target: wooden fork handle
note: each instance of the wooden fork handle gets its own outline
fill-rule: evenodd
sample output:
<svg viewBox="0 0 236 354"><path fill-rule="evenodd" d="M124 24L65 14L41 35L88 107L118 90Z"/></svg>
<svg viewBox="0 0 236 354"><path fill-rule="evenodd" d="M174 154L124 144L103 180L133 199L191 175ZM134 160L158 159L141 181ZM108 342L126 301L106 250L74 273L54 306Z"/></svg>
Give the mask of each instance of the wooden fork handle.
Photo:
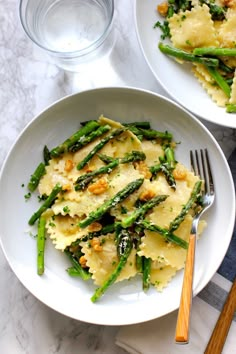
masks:
<svg viewBox="0 0 236 354"><path fill-rule="evenodd" d="M189 340L189 334L190 316L192 301L192 287L193 283L194 265L195 252L196 236L195 234L191 234L189 240L189 244L188 249L185 266L184 277L179 309L176 328L175 338L176 344L187 344Z"/></svg>
<svg viewBox="0 0 236 354"><path fill-rule="evenodd" d="M207 354L212 354L210 353L218 354L222 353L222 350L229 330L236 308L236 279L235 279L227 298L222 311L217 322L206 349L204 353Z"/></svg>

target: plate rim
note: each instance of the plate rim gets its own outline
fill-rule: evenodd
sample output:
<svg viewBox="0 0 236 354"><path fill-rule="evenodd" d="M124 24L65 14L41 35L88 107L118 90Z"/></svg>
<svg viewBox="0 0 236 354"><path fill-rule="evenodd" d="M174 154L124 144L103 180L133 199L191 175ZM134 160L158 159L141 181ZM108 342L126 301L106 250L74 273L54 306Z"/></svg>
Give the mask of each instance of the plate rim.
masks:
<svg viewBox="0 0 236 354"><path fill-rule="evenodd" d="M218 150L224 163L228 167L227 173L230 179L231 183L231 188L234 187L232 175L225 156L222 151L219 144L210 131L206 128L202 122L198 120L195 116L176 102L160 94L144 89L137 88L124 86L113 86L111 87L103 87L91 89L84 91L68 95L59 99L51 104L33 117L20 133L13 143L2 165L0 173L0 184L1 182L3 173L8 160L14 149L16 145L20 140L24 134L28 129L32 123L38 119L53 107L59 103L66 100L71 97L83 94L93 94L94 91L98 91L117 90L142 93L163 99L168 102L172 104L182 111L183 111L194 120L196 124L200 126L210 137L212 139ZM5 251L1 235L0 236L0 244L4 254L10 267L19 280L32 295L49 307L62 314L69 317L86 322L91 323L105 325L126 325L145 322L153 319L157 317L137 320L135 322L128 320L122 322L124 323L116 322L110 323L106 323L94 321L78 318L77 316L73 317L67 314L61 310L48 304L35 294L22 280L15 268L14 269L13 262L9 258ZM162 315L158 317L160 317L173 311L177 308L174 306ZM197 293L211 280L209 279L206 284L202 284L202 286L197 288ZM235 199L233 199L233 207L235 212ZM231 224L232 231L234 225L233 220L231 220ZM228 245L229 245L231 238L229 238Z"/></svg>
<svg viewBox="0 0 236 354"><path fill-rule="evenodd" d="M227 120L223 122L224 121L216 121L212 119L205 115L200 115L195 111L189 107L187 107L185 103L181 99L177 99L174 94L170 91L165 83L160 79L153 66L150 62L144 49L143 43L141 37L139 28L138 24L137 13L137 4L141 1L139 0L135 0L133 9L134 15L135 28L136 34L141 51L146 62L150 70L155 78L159 84L170 97L182 107L186 109L191 113L197 117L206 121L207 122L225 127L226 128L231 128L236 129L236 113L235 116L235 122L233 123L227 122ZM219 109L223 109L222 107L218 107ZM204 88L202 88L202 89L204 93ZM226 114L224 110L223 114ZM148 3L147 1L147 5L148 7ZM217 106L215 102L216 108Z"/></svg>

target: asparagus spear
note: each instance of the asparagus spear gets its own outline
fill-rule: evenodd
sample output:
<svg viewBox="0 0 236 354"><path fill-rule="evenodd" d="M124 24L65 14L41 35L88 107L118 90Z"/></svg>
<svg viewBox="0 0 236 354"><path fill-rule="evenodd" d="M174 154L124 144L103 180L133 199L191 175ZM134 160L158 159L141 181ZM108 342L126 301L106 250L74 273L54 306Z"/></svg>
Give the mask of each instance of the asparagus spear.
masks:
<svg viewBox="0 0 236 354"><path fill-rule="evenodd" d="M207 66L216 67L219 65L219 60L215 58L200 57L190 53L174 47L167 45L164 44L160 42L158 46L162 53L163 52L165 54L184 60L184 61L195 62L203 64Z"/></svg>
<svg viewBox="0 0 236 354"><path fill-rule="evenodd" d="M142 161L146 159L146 155L141 151L136 151L134 150L129 153L126 153L124 157L122 159L121 157L119 162L123 164L124 163L126 163L138 161ZM98 157L105 163L109 163L115 159L111 157L103 154L98 154Z"/></svg>
<svg viewBox="0 0 236 354"><path fill-rule="evenodd" d="M89 153L77 166L78 171L79 170L83 168L92 158L96 153L100 150L112 139L120 135L124 132L124 129L121 128L114 131L109 135L101 140Z"/></svg>
<svg viewBox="0 0 236 354"><path fill-rule="evenodd" d="M127 260L132 250L132 244L131 237L128 231L126 230L122 230L124 236L119 238L122 243L122 252L120 256L119 262L117 266L110 276L101 287L97 288L91 299L92 302L96 302L105 292L116 280L120 274L127 262Z"/></svg>
<svg viewBox="0 0 236 354"><path fill-rule="evenodd" d="M122 221L122 227L126 228L129 227L134 224L135 221L140 218L144 217L147 212L154 207L160 203L164 201L165 201L168 196L166 195L159 195L157 196L156 196L145 203L139 208L137 209L130 215Z"/></svg>
<svg viewBox="0 0 236 354"><path fill-rule="evenodd" d="M45 164L41 162L37 167L33 174L31 175L30 180L28 184L28 189L32 192L36 189L42 176L46 173Z"/></svg>
<svg viewBox="0 0 236 354"><path fill-rule="evenodd" d="M219 69L220 69L226 73L228 74L232 74L233 76L235 69L227 65L221 60L219 58Z"/></svg>
<svg viewBox="0 0 236 354"><path fill-rule="evenodd" d="M48 165L51 158L51 155L49 150L47 146L45 145L43 150L43 154L44 160L45 165Z"/></svg>
<svg viewBox="0 0 236 354"><path fill-rule="evenodd" d="M114 159L114 158L107 155L98 153L97 155L100 159L100 160L106 164L107 164L111 163Z"/></svg>
<svg viewBox="0 0 236 354"><path fill-rule="evenodd" d="M231 113L236 113L236 104L227 104L226 107L226 112Z"/></svg>
<svg viewBox="0 0 236 354"><path fill-rule="evenodd" d="M140 122L124 123L123 125L127 127L133 126L134 127L140 128L149 129L151 128L150 123L147 121L142 121Z"/></svg>
<svg viewBox="0 0 236 354"><path fill-rule="evenodd" d="M70 149L69 148L82 139L90 133L100 126L98 122L93 120L89 121L88 122L88 123L76 132L70 137L61 144L58 146L52 149L50 153L52 157L57 157L66 152Z"/></svg>
<svg viewBox="0 0 236 354"><path fill-rule="evenodd" d="M93 239L95 237L97 237L105 235L109 233L113 233L115 230L115 224L108 224L110 225L105 225L101 230L94 232L90 232L86 235L75 241L71 244L72 247L77 245L81 243L79 242L86 241Z"/></svg>
<svg viewBox="0 0 236 354"><path fill-rule="evenodd" d="M201 191L201 189L202 181L200 180L195 183L195 184L189 199L185 205L183 207L180 213L170 224L169 230L171 232L177 229L183 221L188 212L196 202L198 198Z"/></svg>
<svg viewBox="0 0 236 354"><path fill-rule="evenodd" d="M144 235L144 231L143 228L136 224L134 229L135 231L135 235L136 237L135 242L135 246L138 252L141 241L141 237L145 236ZM137 272L142 273L143 269L143 256L139 256L137 252L136 254L136 264Z"/></svg>
<svg viewBox="0 0 236 354"><path fill-rule="evenodd" d="M169 184L171 188L175 189L176 187L176 182L173 175L171 170L166 163L161 163L150 167L149 169L153 176L157 175L157 173L161 171L165 176L166 178L167 183Z"/></svg>
<svg viewBox="0 0 236 354"><path fill-rule="evenodd" d="M67 250L66 250L63 252L67 255L71 262L74 268L78 273L78 277L79 275L83 280L87 280L91 278L91 274L86 270L83 268L82 267L75 257ZM67 270L70 275L71 271L69 271Z"/></svg>
<svg viewBox="0 0 236 354"><path fill-rule="evenodd" d="M171 187L171 188L176 189L176 182L172 172L176 165L176 162L173 148L169 146L168 146L164 148L164 155L163 157L159 157L160 163L156 165L150 167L149 169L152 174L152 178L156 176L158 172L162 172L165 176L168 183Z"/></svg>
<svg viewBox="0 0 236 354"><path fill-rule="evenodd" d="M201 48L196 48L193 50L193 54L198 56L203 55L221 56L236 56L236 48L232 48L208 47L199 47Z"/></svg>
<svg viewBox="0 0 236 354"><path fill-rule="evenodd" d="M97 138L110 130L112 128L108 125L103 125L105 126L99 126L96 130L92 131L89 135L85 136L82 138L77 142L74 145L70 146L68 150L72 152L75 152L82 148L82 147L87 145L91 142Z"/></svg>
<svg viewBox="0 0 236 354"><path fill-rule="evenodd" d="M136 190L141 186L144 180L145 179L141 178L136 180L129 183L125 188L120 191L114 196L109 200L107 201L94 211L91 212L86 219L82 220L79 224L79 227L84 228L91 224L93 222L100 219L101 217L113 207L114 207L119 203L120 203Z"/></svg>
<svg viewBox="0 0 236 354"><path fill-rule="evenodd" d="M138 223L140 227L144 227L143 228L157 233L164 237L166 240L179 246L185 249L189 248L188 247L188 243L186 241L175 235L169 230L161 227L150 222L146 220L143 220Z"/></svg>
<svg viewBox="0 0 236 354"><path fill-rule="evenodd" d="M80 272L74 267L70 267L66 269L67 273L72 277L81 277Z"/></svg>
<svg viewBox="0 0 236 354"><path fill-rule="evenodd" d="M41 206L31 217L28 222L30 224L28 225L33 225L37 219L41 216L43 212L47 210L52 204L56 198L59 193L62 189L61 185L57 184L56 184L52 190L50 194Z"/></svg>
<svg viewBox="0 0 236 354"><path fill-rule="evenodd" d="M123 158L121 158L120 163L124 164L125 163L133 162L138 161L142 161L146 159L146 155L141 151L133 151L129 153L128 154L127 152Z"/></svg>
<svg viewBox="0 0 236 354"><path fill-rule="evenodd" d="M229 99L231 94L231 89L227 82L226 81L220 73L219 73L217 69L213 68L207 67L207 69L209 73L216 82L218 85L224 92Z"/></svg>
<svg viewBox="0 0 236 354"><path fill-rule="evenodd" d="M46 219L40 216L38 224L37 244L37 271L38 275L42 275L44 272L44 255L45 245L46 233L45 231Z"/></svg>
<svg viewBox="0 0 236 354"><path fill-rule="evenodd" d="M140 127L130 125L129 127L128 125L128 130L129 130L134 134L139 137L140 136L144 137L148 140L162 139L165 140L172 140L172 134L166 131L164 132L159 131L152 129L144 129Z"/></svg>
<svg viewBox="0 0 236 354"><path fill-rule="evenodd" d="M143 266L143 290L146 291L149 289L150 285L150 279L151 265L152 261L151 258L149 258L143 257L142 259L143 263L142 268Z"/></svg>
<svg viewBox="0 0 236 354"><path fill-rule="evenodd" d="M119 160L117 159L112 159L114 160L107 165L103 166L100 168L91 172L89 172L81 176L79 176L75 183L75 190L77 191L85 188L93 179L93 177L99 175L109 173L107 174L111 173L114 168L118 166L119 162Z"/></svg>
<svg viewBox="0 0 236 354"><path fill-rule="evenodd" d="M176 165L175 155L174 153L174 149L172 147L168 146L167 146L164 151L165 155L166 161L168 165L171 169L174 169Z"/></svg>

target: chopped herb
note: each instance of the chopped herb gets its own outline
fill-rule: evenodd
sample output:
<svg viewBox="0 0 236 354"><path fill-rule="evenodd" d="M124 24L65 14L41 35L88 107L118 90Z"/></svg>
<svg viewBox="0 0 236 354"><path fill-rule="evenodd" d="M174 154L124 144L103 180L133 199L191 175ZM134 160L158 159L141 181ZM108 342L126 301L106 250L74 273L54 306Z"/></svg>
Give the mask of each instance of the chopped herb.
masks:
<svg viewBox="0 0 236 354"><path fill-rule="evenodd" d="M50 221L49 224L49 226L54 227L56 226L55 223L54 223Z"/></svg>
<svg viewBox="0 0 236 354"><path fill-rule="evenodd" d="M48 196L46 194L42 194L44 195L38 196L38 200L39 202L44 201L46 200Z"/></svg>
<svg viewBox="0 0 236 354"><path fill-rule="evenodd" d="M26 200L30 199L31 195L31 193L29 191L28 193L24 195L25 200Z"/></svg>
<svg viewBox="0 0 236 354"><path fill-rule="evenodd" d="M121 205L121 214L127 214L127 210L128 211L125 207Z"/></svg>
<svg viewBox="0 0 236 354"><path fill-rule="evenodd" d="M63 211L66 213L69 213L70 211L69 207L68 206L64 206L66 207L63 207Z"/></svg>
<svg viewBox="0 0 236 354"><path fill-rule="evenodd" d="M169 38L170 36L170 31L168 21L164 21L163 24L159 21L158 21L154 24L153 28L155 29L156 28L160 28L162 32L161 39L164 40L165 38Z"/></svg>

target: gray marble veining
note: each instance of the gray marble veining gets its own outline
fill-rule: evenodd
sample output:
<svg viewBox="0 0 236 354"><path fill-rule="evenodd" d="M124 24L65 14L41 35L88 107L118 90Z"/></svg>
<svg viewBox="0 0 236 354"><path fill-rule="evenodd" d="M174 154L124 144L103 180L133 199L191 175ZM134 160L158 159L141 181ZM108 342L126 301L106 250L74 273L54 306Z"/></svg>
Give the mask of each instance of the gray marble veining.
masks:
<svg viewBox="0 0 236 354"><path fill-rule="evenodd" d="M0 147L0 167L10 148L17 137L33 117L55 101L69 94L91 88L102 86L133 86L142 88L166 95L153 76L145 61L140 49L136 36L133 19L133 0L115 0L116 14L114 28L116 41L109 56L103 63L106 75L95 69L89 72L84 71L80 73L65 72L54 65L49 58L31 43L22 30L18 14L18 0L0 0ZM66 317L50 309L40 302L25 289L10 269L1 249L0 252L0 353L7 354L78 354L102 353L107 354L121 354L125 352L115 345L115 337L118 327L98 326L80 322ZM236 145L236 129L225 128L212 124L204 122L220 144L227 158Z"/></svg>

